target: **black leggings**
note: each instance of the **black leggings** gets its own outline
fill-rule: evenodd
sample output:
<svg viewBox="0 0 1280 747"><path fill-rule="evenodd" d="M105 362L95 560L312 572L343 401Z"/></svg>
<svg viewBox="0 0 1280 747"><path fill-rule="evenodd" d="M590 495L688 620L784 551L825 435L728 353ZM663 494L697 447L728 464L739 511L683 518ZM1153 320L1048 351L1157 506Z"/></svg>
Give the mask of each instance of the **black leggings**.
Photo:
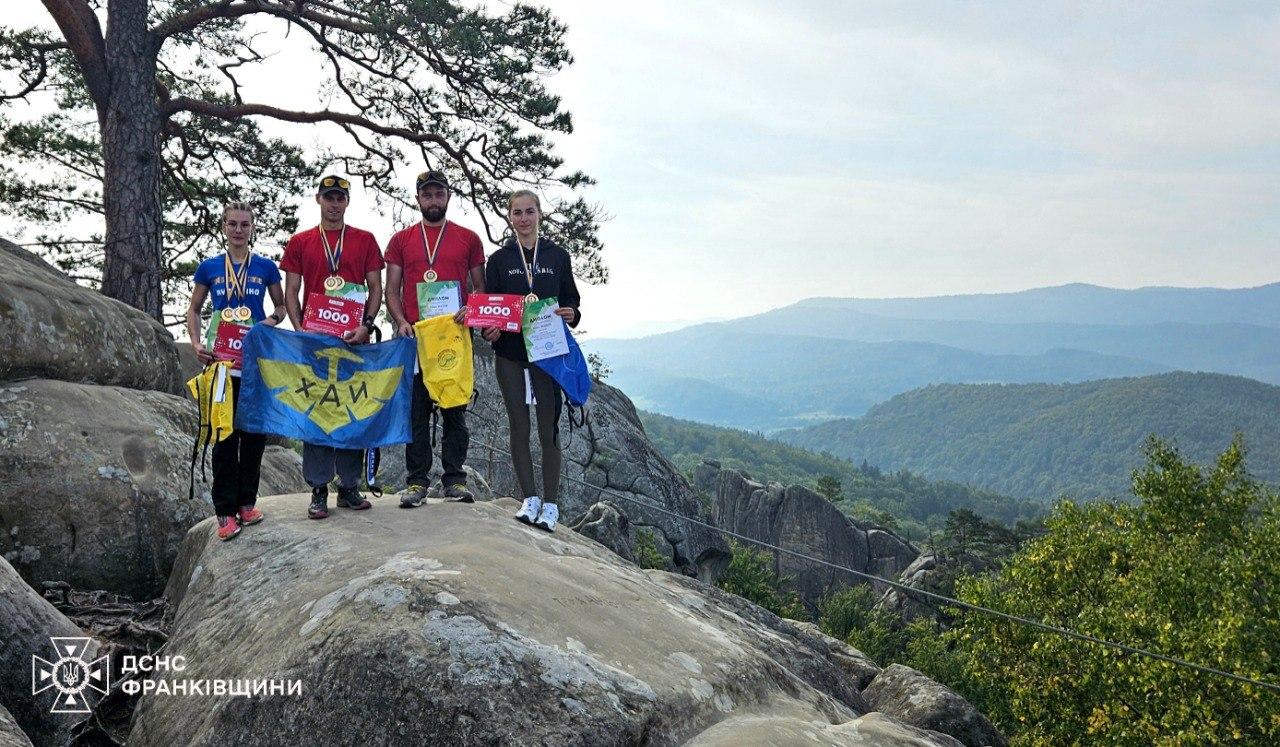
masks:
<svg viewBox="0 0 1280 747"><path fill-rule="evenodd" d="M234 516L239 508L256 504L259 486L261 465L266 443L266 435L233 430L231 434L212 447L212 466L213 478L211 495L217 516ZM234 406L238 405L240 383L239 377L229 377Z"/></svg>
<svg viewBox="0 0 1280 747"><path fill-rule="evenodd" d="M551 377L536 365L514 361L498 356L495 360L496 379L508 414L511 451L515 473L524 498L537 495L533 474L533 464L530 445L530 416L525 393L525 370L529 372L536 401L536 410L542 458L542 501L556 504L562 461L561 451L556 441L559 387Z"/></svg>

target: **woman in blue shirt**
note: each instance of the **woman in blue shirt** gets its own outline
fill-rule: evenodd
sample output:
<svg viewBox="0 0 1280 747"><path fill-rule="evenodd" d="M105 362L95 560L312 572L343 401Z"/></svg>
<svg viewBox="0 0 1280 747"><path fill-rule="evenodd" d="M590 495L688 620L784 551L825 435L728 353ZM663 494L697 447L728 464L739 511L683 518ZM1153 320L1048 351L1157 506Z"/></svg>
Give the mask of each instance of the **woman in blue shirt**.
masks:
<svg viewBox="0 0 1280 747"><path fill-rule="evenodd" d="M187 330L197 358L207 365L215 360L215 341L222 326L248 326L258 323L276 326L286 314L280 273L275 263L266 257L254 254L250 249L254 228L254 214L251 205L233 201L224 208L222 230L226 240L226 253L202 261L194 274L192 297L186 313ZM234 432L214 445L212 499L218 520L217 537L226 541L239 534L242 526L255 524L263 520L263 513L255 507L265 442L264 434ZM202 335L200 313L207 298L211 301L213 310L208 336ZM233 403L238 400L239 369L232 371L231 384ZM273 302L273 314L265 315L264 300L268 294Z"/></svg>

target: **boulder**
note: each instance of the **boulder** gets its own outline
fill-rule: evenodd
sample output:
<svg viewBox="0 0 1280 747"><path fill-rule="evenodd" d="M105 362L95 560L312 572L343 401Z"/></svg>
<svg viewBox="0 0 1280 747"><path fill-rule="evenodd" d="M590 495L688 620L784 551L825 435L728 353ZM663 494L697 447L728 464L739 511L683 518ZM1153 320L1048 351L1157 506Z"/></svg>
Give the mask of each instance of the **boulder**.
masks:
<svg viewBox="0 0 1280 747"><path fill-rule="evenodd" d="M186 530L212 513L207 483L198 483L194 500L189 498L190 461L197 415L195 402L160 392L35 379L0 385L0 552L33 586L45 581L65 581L75 588L106 590L145 600L161 593ZM304 489L299 455L279 447L269 447L264 457L262 492L268 494Z"/></svg>
<svg viewBox="0 0 1280 747"><path fill-rule="evenodd" d="M960 695L913 669L899 664L892 664L880 673L863 692L869 704L877 711L894 717L910 725L951 735L968 747L980 747L986 745L1001 747L1009 743L989 720Z"/></svg>
<svg viewBox="0 0 1280 747"><path fill-rule="evenodd" d="M714 516L717 525L755 539L802 553L836 565L886 578L894 578L920 554L913 546L890 530L870 523L852 520L825 498L802 486L784 487L776 483L760 484L735 470L719 469L714 472L715 497ZM786 586L798 593L809 609L816 610L823 598L834 591L866 581L861 576L774 551L776 571L788 578ZM700 484L711 485L713 464L704 461L696 478Z"/></svg>
<svg viewBox="0 0 1280 747"><path fill-rule="evenodd" d="M52 713L54 691L32 694L33 655L54 663L59 658L52 647L51 637L85 638L86 634L32 589L4 559L0 557L0 701L25 735L39 744L62 745L69 743L72 730L86 716L66 713ZM86 655L80 657L92 661L98 654L98 644L92 641ZM0 745L6 744L8 728L0 722Z"/></svg>
<svg viewBox="0 0 1280 747"><path fill-rule="evenodd" d="M35 255L0 238L0 329L0 381L30 378L45 378L180 393L183 382L173 337L165 327L141 311L72 282L64 274Z"/></svg>
<svg viewBox="0 0 1280 747"><path fill-rule="evenodd" d="M796 625L805 629L823 641L828 646L829 656L862 691L881 671L880 667L862 652L845 642L822 632L818 625L811 622L796 622Z"/></svg>
<svg viewBox="0 0 1280 747"><path fill-rule="evenodd" d="M626 516L610 503L602 501L590 507L570 528L608 548L626 560L635 562L629 524Z"/></svg>
<svg viewBox="0 0 1280 747"><path fill-rule="evenodd" d="M728 544L717 532L688 523L683 516L711 524L710 507L700 503L695 491L677 469L651 444L630 400L620 390L596 381L590 398L588 424L570 431L567 416L560 420L560 440L564 453L559 503L562 523L573 525L599 501L608 501L629 520L633 544L637 530L648 530L657 541L659 553L671 559L671 568L713 582L729 562ZM477 396L467 415L471 439L467 462L498 496L520 497L511 463L507 416L496 384L492 347L477 340L474 359ZM403 448L393 447L383 451L382 481L390 487L403 488ZM542 462L536 436L531 443L535 464ZM648 507L652 506L671 512L674 516Z"/></svg>
<svg viewBox="0 0 1280 747"><path fill-rule="evenodd" d="M848 722L836 725L783 716L765 716L747 715L728 718L686 743L686 747L772 747L776 745L826 747L963 747L959 741L946 735L913 727L883 714L872 712Z"/></svg>
<svg viewBox="0 0 1280 747"><path fill-rule="evenodd" d="M264 499L269 519L225 543L214 540L212 519L190 529L165 595L176 614L165 653L186 658L186 671L156 673L154 691L141 697L130 744L208 744L229 742L290 743L300 734L323 734L329 743L593 745L682 743L733 715L784 716L827 725L849 722L866 711L858 692L812 637L758 607L685 576L635 567L602 546L572 531L549 533L514 522L515 500L459 504L431 501L415 511L399 511L391 497L378 498L369 512L338 512L323 522L308 521L290 508L305 499L300 495ZM300 695L182 697L162 694L179 680L273 680L301 682Z"/></svg>
<svg viewBox="0 0 1280 747"><path fill-rule="evenodd" d="M996 563L988 559L968 553L940 555L929 553L920 556L902 571L898 580L914 589L918 589L946 596L954 596L955 580L962 575L973 575L993 570L997 567ZM929 598L913 594L897 588L889 588L877 603L879 608L901 620L905 624L920 619L928 619L938 622L944 622L947 616L943 611L945 605Z"/></svg>
<svg viewBox="0 0 1280 747"><path fill-rule="evenodd" d="M6 708L0 703L0 747L31 747L32 743L13 718Z"/></svg>

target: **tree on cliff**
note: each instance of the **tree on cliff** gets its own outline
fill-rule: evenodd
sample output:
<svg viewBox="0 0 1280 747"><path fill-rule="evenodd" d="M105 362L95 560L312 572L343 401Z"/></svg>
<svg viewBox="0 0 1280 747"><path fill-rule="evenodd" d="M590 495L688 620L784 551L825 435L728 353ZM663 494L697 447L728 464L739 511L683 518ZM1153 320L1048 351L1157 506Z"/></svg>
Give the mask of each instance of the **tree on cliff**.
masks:
<svg viewBox="0 0 1280 747"><path fill-rule="evenodd" d="M381 209L416 207L394 171L408 164L442 168L483 218L490 241L503 235L506 191L532 185L549 194L547 233L575 251L578 274L591 283L606 280L597 230L599 214L578 192L592 180L581 172L564 171L548 134L572 132L571 117L542 81L572 62L564 43L566 28L546 10L517 3L498 15L451 0L386 0L376 3L341 0L42 0L59 33L0 28L0 105L20 100L55 111L26 123L0 118L0 210L41 228L37 240L58 264L81 280L101 281L101 291L160 318L174 281L187 275L192 261L216 247L221 204L232 196L250 200L260 208L259 234L278 239L296 228L291 199L308 193L320 169L335 168L362 179ZM287 74L271 56L306 43L322 84L311 107L285 108L277 102L253 100L257 80ZM319 127L327 128L343 145L305 161L300 143ZM286 140L263 133L264 122L297 124ZM82 225L99 226L87 235L75 231Z"/></svg>

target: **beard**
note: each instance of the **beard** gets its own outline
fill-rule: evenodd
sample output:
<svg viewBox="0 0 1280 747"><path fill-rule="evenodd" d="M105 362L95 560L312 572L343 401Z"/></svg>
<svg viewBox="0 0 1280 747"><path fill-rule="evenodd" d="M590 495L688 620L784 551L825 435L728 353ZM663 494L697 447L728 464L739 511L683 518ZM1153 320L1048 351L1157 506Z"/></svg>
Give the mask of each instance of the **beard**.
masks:
<svg viewBox="0 0 1280 747"><path fill-rule="evenodd" d="M425 220L432 223L438 222L444 218L444 217L448 208L433 206L431 207L421 209L421 212Z"/></svg>

